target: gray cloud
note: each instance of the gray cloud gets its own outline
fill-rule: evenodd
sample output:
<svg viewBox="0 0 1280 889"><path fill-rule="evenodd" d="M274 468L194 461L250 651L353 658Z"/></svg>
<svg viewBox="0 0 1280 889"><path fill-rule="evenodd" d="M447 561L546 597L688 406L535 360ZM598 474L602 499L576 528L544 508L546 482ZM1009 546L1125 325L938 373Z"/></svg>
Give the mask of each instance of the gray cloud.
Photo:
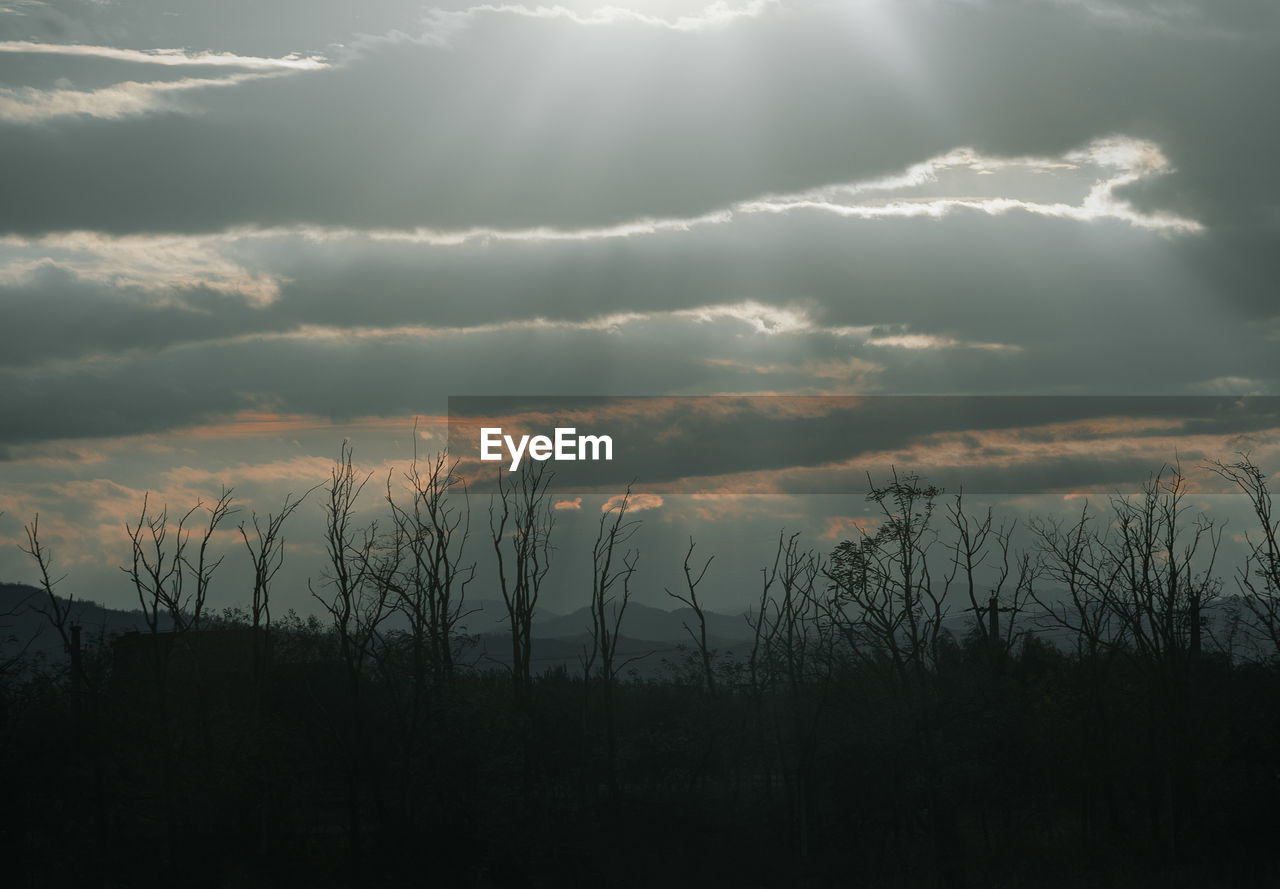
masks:
<svg viewBox="0 0 1280 889"><path fill-rule="evenodd" d="M430 40L367 39L334 70L183 95L189 113L169 111L121 121L62 119L38 127L4 124L6 155L0 230L29 233L76 228L121 232L218 230L228 226L309 224L382 228L438 228L611 225L646 217L694 217L767 193L798 191L887 173L964 144L995 155L1056 154L1113 132L1154 140L1177 172L1121 189L1144 209L1174 211L1205 223L1210 233L1185 256L1239 305L1265 311L1264 282L1274 277L1277 195L1270 172L1280 141L1268 104L1278 71L1275 14L1248 3L1194 7L1187 15L1154 14L1145 4L985 5L920 4L781 10L694 35L642 26L585 26L569 20L494 13L473 14L464 28ZM229 41L235 52L283 53L300 47L260 49ZM403 22L404 9L380 8Z"/></svg>
<svg viewBox="0 0 1280 889"><path fill-rule="evenodd" d="M733 392L1276 394L1276 363L1280 126L1270 109L1280 70L1280 12L1269 2L1153 4L1138 0L737 5L723 20L672 1L630 15L575 1L555 10L450 7L442 12L403 1L222 4L16 0L0 12L0 39L90 48L0 53L0 443L12 459L1 468L9 517L77 495L26 491L66 474L86 486L173 472L248 471L245 494L281 493L254 464L312 458L357 418L441 413L450 393L639 394ZM179 431L249 411L306 415L321 429L295 446L285 436L184 450ZM687 526L657 516L696 514L688 505L649 512L662 540L680 545ZM1138 146L1127 168L1084 158L1084 148ZM294 71L263 60L323 55L330 67ZM817 528L822 507L798 504L786 520ZM157 64L148 51L181 50L183 65ZM1063 464L1034 471L1078 479L1081 467ZM779 519L772 509L745 519L757 530ZM1117 459L1114 478L1133 476L1139 464Z"/></svg>
<svg viewBox="0 0 1280 889"><path fill-rule="evenodd" d="M1159 139L1184 169L1178 187L1197 210L1219 210L1221 179L1231 179L1236 197L1276 139L1262 118L1237 162L1200 170L1194 159L1224 117L1236 126L1244 109L1265 107L1267 72L1274 72L1274 47L1190 34L1100 29L1084 19L1051 9L999 12L973 8L905 7L873 18L813 11L774 15L693 37L661 29L599 28L507 15L480 15L449 49L399 40L372 45L340 69L201 96L196 115L166 115L116 124L73 122L51 129L6 132L14 168L52 173L62 199L3 222L11 230L37 231L74 225L123 231L178 227L190 230L298 221L358 226L602 224L644 216L693 216L766 191L790 191L882 173L962 144L1004 154L1056 152L1115 131Z"/></svg>
<svg viewBox="0 0 1280 889"><path fill-rule="evenodd" d="M14 322L0 331L0 351L14 381L5 406L10 439L106 434L206 421L221 412L271 404L285 410L341 418L376 413L406 414L450 394L519 391L570 394L583 392L751 391L1244 393L1275 390L1274 341L1267 330L1222 301L1210 283L1185 273L1181 239L1169 240L1115 223L1095 228L1068 221L975 215L921 225L917 220L836 220L803 214L747 218L689 231L585 242L471 244L443 249L361 239L316 242L292 237L232 244L221 263L185 247L175 250L196 277L214 269L213 282L278 280L278 294L259 305L233 289L120 286L46 263L0 293ZM68 410L82 396L92 410ZM67 420L50 425L65 405ZM173 262L175 280L189 274ZM83 274L97 272L91 256Z"/></svg>

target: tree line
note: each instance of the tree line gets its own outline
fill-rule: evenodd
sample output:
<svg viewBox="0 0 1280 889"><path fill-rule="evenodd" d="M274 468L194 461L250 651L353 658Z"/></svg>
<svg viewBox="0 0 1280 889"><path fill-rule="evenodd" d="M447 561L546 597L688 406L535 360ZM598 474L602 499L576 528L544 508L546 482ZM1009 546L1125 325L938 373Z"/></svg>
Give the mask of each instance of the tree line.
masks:
<svg viewBox="0 0 1280 889"><path fill-rule="evenodd" d="M69 657L35 671L14 657L0 669L0 755L11 778L0 841L19 885L111 885L810 886L1272 886L1276 791L1280 790L1280 551L1267 476L1247 457L1209 465L1244 496L1253 518L1241 565L1219 564L1223 523L1194 509L1179 467L1165 467L1134 493L1072 518L1031 518L1022 530L911 473L894 472L866 497L875 518L827 552L784 530L768 548L746 617L750 640L732 645L713 638L700 590L717 565L691 538L678 563L683 584L665 592L688 612L688 641L657 678L639 679L619 649L640 557L631 489L605 504L591 545L590 626L577 665L535 670L533 618L556 552L552 473L537 463L508 478L479 509L443 452L378 481L359 471L345 442L328 480L270 512L241 518L230 490L177 516L147 498L125 530L129 554L122 570L137 596L144 628L112 639L85 640L33 517L23 547L37 573L41 608ZM324 570L308 583L315 614L272 613L289 520L306 500L319 500L324 514ZM491 559L507 618L512 663L484 670L467 659L466 616L479 558ZM213 614L207 592L223 560L213 542L233 529L253 570L245 607ZM374 483L384 504L376 521L362 522L356 505Z"/></svg>

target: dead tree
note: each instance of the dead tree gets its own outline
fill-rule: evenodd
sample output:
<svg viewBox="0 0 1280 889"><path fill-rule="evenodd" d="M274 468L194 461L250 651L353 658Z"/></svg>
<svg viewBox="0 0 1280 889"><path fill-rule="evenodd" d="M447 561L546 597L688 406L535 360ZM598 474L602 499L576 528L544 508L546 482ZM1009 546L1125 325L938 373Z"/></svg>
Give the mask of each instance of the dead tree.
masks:
<svg viewBox="0 0 1280 889"><path fill-rule="evenodd" d="M1041 610L1047 623L1070 632L1078 658L1100 664L1103 656L1117 651L1125 641L1127 628L1120 618L1117 600L1120 566L1108 558L1086 501L1078 518L1069 524L1059 519L1032 518L1029 527L1037 539L1044 572L1067 593L1066 599L1048 599L1034 593L1032 597Z"/></svg>
<svg viewBox="0 0 1280 889"><path fill-rule="evenodd" d="M866 500L876 504L881 514L874 530L859 529L860 538L842 542L833 553L825 576L833 583L830 613L852 653L872 664L886 663L893 676L919 685L936 666L947 590L935 590L929 563L929 552L938 535L932 525L935 499L942 493L936 486L924 484L916 474L899 475L895 468L890 481L882 487L873 486Z"/></svg>
<svg viewBox="0 0 1280 889"><path fill-rule="evenodd" d="M287 494L279 512L267 514L264 520L254 511L248 523L242 521L238 527L243 542L249 553L253 569L253 583L251 605L251 624L254 630L269 631L271 623L270 600L270 589L276 575L283 566L285 551L285 541L282 535L284 524L293 513L316 487L297 497ZM252 536L249 531L250 524L253 530Z"/></svg>
<svg viewBox="0 0 1280 889"><path fill-rule="evenodd" d="M402 554L398 537L380 538L376 522L358 528L356 521L356 502L372 474L360 475L354 467L351 443L344 441L325 490L326 567L318 588L309 579L307 588L328 613L347 681L347 712L334 726L342 751L342 766L347 787L348 835L351 873L359 876L362 872L364 806L363 783L375 759L371 757L366 733L363 692L367 664L377 654L381 626L386 617ZM370 782L376 800L380 799L376 776Z"/></svg>
<svg viewBox="0 0 1280 889"><path fill-rule="evenodd" d="M1259 525L1256 530L1246 533L1246 544L1249 550L1244 566L1236 571L1235 580L1256 627L1269 644L1272 656L1280 655L1280 531L1280 519L1273 510L1273 501L1267 477L1246 453L1236 462L1228 465L1216 460L1209 464L1213 471L1236 486L1247 498Z"/></svg>
<svg viewBox="0 0 1280 889"><path fill-rule="evenodd" d="M1011 540L1016 523L995 525L991 508L981 517L966 512L961 491L948 505L948 521L956 533L952 545L952 567L945 579L944 589L949 589L958 578L965 591L975 618L975 629L994 667L1002 663L1016 639L1016 620L1034 591L1034 583L1039 571L1039 563L1029 552L1015 554L1011 564ZM1017 573L1011 588L1006 594L1006 585L1016 568ZM1002 632L1000 613L1008 614ZM983 581L984 570L989 580Z"/></svg>
<svg viewBox="0 0 1280 889"><path fill-rule="evenodd" d="M1201 513L1188 522L1183 519L1189 508L1184 504L1187 483L1176 465L1147 480L1138 498L1116 497L1112 498L1113 532L1104 538L1109 559L1117 566L1122 594L1116 597L1116 605L1139 655L1173 684L1184 684L1201 647L1203 607L1216 598L1220 583L1213 570L1223 530Z"/></svg>
<svg viewBox="0 0 1280 889"><path fill-rule="evenodd" d="M194 559L184 552L183 557L184 568L190 572L194 588L190 603L191 629L198 631L205 606L212 576L226 556L214 557L210 551L210 545L220 524L233 512L231 491L224 488L217 500L205 507L210 516L199 534ZM197 502L184 519L196 513L204 504Z"/></svg>
<svg viewBox="0 0 1280 889"><path fill-rule="evenodd" d="M152 512L146 494L137 524L126 526L132 549L132 566L121 568L133 583L149 629L153 635L159 632L161 614L168 616L173 634L199 629L212 576L224 558L213 557L208 548L220 524L233 512L231 491L225 488L210 506L199 500L182 516L173 530L171 540L167 505L157 513ZM202 508L209 512L209 518L196 540L196 554L192 556L190 547L195 530L191 526L192 517Z"/></svg>
<svg viewBox="0 0 1280 889"><path fill-rule="evenodd" d="M761 567L761 591L757 608L747 613L746 619L752 630L752 644L748 657L748 680L751 697L758 703L766 688L772 681L771 659L769 653L772 647L772 637L778 627L770 618L771 608L771 589L776 581L783 552L782 542L785 532L780 532L779 543L772 566Z"/></svg>
<svg viewBox="0 0 1280 889"><path fill-rule="evenodd" d="M249 554L253 571L253 582L251 602L252 686L253 727L257 750L258 779L254 783L258 820L258 840L260 853L266 849L272 820L269 813L270 795L267 789L271 779L265 745L266 723L265 705L268 674L272 655L271 587L277 574L283 566L285 554L284 524L311 492L314 487L300 496L286 495L280 510L261 518L255 510L249 522L241 521L237 528Z"/></svg>
<svg viewBox="0 0 1280 889"><path fill-rule="evenodd" d="M695 546L693 538L690 537L689 547L684 557L683 566L685 581L685 593L676 593L667 588L666 594L693 610L697 623L697 633L686 622L682 625L696 647L701 662L708 695L712 698L716 698L716 686L713 667L713 656L709 647L705 612L697 596L696 589L703 579L714 557L709 555L700 569L695 573L690 563Z"/></svg>
<svg viewBox="0 0 1280 889"><path fill-rule="evenodd" d="M394 584L392 579L399 566L399 542L393 538L389 542L379 537L376 521L365 527L356 526L356 503L371 475L360 477L353 465L351 445L345 441L325 492L326 567L317 591L316 585L308 581L310 593L329 614L342 661L346 669L352 706L359 707L361 682L367 662L373 653L379 629L388 612L388 600Z"/></svg>
<svg viewBox="0 0 1280 889"><path fill-rule="evenodd" d="M1149 683L1149 727L1156 768L1149 790L1152 834L1166 839L1170 856L1176 858L1193 835L1199 800L1192 764L1199 755L1199 723L1193 712L1195 679L1202 643L1202 608L1216 598L1222 583L1213 571L1223 529L1201 513L1188 518L1185 480L1176 464L1148 479L1137 497L1113 497L1111 532L1104 538L1108 558L1118 566L1117 607ZM1161 809L1168 812L1167 829L1158 822Z"/></svg>
<svg viewBox="0 0 1280 889"><path fill-rule="evenodd" d="M534 463L519 472L515 480L504 483L502 473L498 478L499 493L496 500L491 498L489 510L490 533L496 557L500 588L509 619L512 644L512 680L517 709L522 710L532 690L531 657L533 616L544 579L549 570L552 551L550 536L554 522L554 508L548 495L552 474L546 471L546 463Z"/></svg>
<svg viewBox="0 0 1280 889"><path fill-rule="evenodd" d="M162 779L165 821L169 835L170 865L182 857L182 845L195 833L189 825L205 813L181 806L181 783L189 778L180 765L195 752L190 745L202 745L205 762L211 755L211 733L203 722L209 714L203 703L198 643L200 624L213 575L224 557L215 557L209 548L221 523L233 512L231 491L226 489L208 506L199 500L170 528L167 506L154 513L146 495L136 524L125 523L132 550L131 564L121 568L134 585L149 633L145 643L150 655L154 713L153 740ZM190 694L172 695L172 661L180 651L188 670L182 675ZM193 518L203 507L210 515L203 528L196 527ZM183 731L182 721L194 714L197 721L196 731ZM161 632L162 615L169 620L169 632Z"/></svg>
<svg viewBox="0 0 1280 889"><path fill-rule="evenodd" d="M414 457L403 477L408 487L408 506L397 504L390 477L387 484L387 498L395 528L405 549L405 567L393 606L408 620L413 647L415 713L425 693L427 676L438 687L452 683L457 627L464 614L466 586L475 578L476 563L463 564L464 552L470 533L470 504L464 479L455 474L457 461L450 463L445 453L441 451L422 468L415 447Z"/></svg>
<svg viewBox="0 0 1280 889"><path fill-rule="evenodd" d="M627 519L631 498L631 489L629 485L621 500L601 512L598 534L592 549L592 589L591 604L593 649L599 658L599 680L601 685L605 720L607 779L611 797L616 797L618 792L616 768L616 723L614 707L614 686L619 667L616 660L622 619L630 599L630 583L636 569L639 552L627 546L641 524L639 520ZM583 680L590 683L588 674Z"/></svg>
<svg viewBox="0 0 1280 889"><path fill-rule="evenodd" d="M55 588L66 576L51 577L54 560L53 554L42 544L39 535L39 514L24 528L28 544L20 548L36 563L46 603L37 607L58 633L69 656L72 714L73 761L70 765L78 774L72 785L75 789L67 809L74 810L83 805L92 812L94 820L94 850L99 855L105 855L108 825L107 808L104 790L103 748L98 735L98 682L85 671L81 637L82 626L73 619L74 595L69 593L64 600L56 595ZM0 678L13 666L14 661L0 663ZM79 796L83 786L88 786L87 802Z"/></svg>
<svg viewBox="0 0 1280 889"><path fill-rule="evenodd" d="M67 652L73 652L70 633L73 627L71 617L74 595L68 595L65 600L58 597L55 592L55 587L64 579L65 575L55 578L50 577L54 557L42 544L39 538L39 517L38 512L30 524L23 526L28 545L18 547L35 562L40 576L40 587L45 595L43 604L36 609L44 615L61 639Z"/></svg>
<svg viewBox="0 0 1280 889"><path fill-rule="evenodd" d="M67 576L51 577L53 556L42 544L39 537L39 514L29 524L24 526L27 542L25 547L19 546L36 564L39 575L40 587L44 594L44 602L35 609L45 617L58 634L70 659L70 673L74 734L78 745L83 729L83 694L86 681L81 648L81 626L72 620L73 594L62 599L56 595L55 588ZM0 669L1 676L5 669Z"/></svg>
<svg viewBox="0 0 1280 889"><path fill-rule="evenodd" d="M1031 595L1043 614L1042 622L1069 633L1084 680L1079 736L1080 758L1085 765L1079 777L1081 835L1091 840L1123 827L1119 820L1114 727L1111 687L1112 668L1126 650L1127 627L1119 612L1120 566L1109 558L1087 501L1076 519L1069 522L1055 518L1032 518L1029 526L1035 536L1046 575L1066 597L1048 598L1038 591Z"/></svg>
<svg viewBox="0 0 1280 889"><path fill-rule="evenodd" d="M860 539L842 542L833 553L825 575L831 582L831 594L824 611L852 655L868 667L884 671L889 697L885 714L901 743L887 764L896 787L894 825L904 825L908 811L901 797L915 794L914 804L930 811L930 831L938 872L945 885L962 883L964 864L956 820L956 793L948 788L943 765L948 743L933 715L938 709L940 653L948 590L933 581L929 552L939 538L933 523L934 503L942 491L914 474L899 474L895 468L888 483L878 486L873 481L867 500L877 506L880 514L873 530L859 529ZM908 775L923 775L923 788L912 793Z"/></svg>
<svg viewBox="0 0 1280 889"><path fill-rule="evenodd" d="M817 580L824 575L822 557L813 549L801 549L799 532L789 535L780 532L773 568L766 573L765 591L757 620L765 623L764 643L770 678L780 675L783 681L779 712L773 722L774 739L781 762L796 850L803 861L808 855L812 800L816 777L812 768L813 750L833 671L832 635L817 593ZM776 581L778 593L776 600L767 593Z"/></svg>
<svg viewBox="0 0 1280 889"><path fill-rule="evenodd" d="M283 566L285 554L284 524L311 492L313 487L298 498L287 494L279 512L269 513L263 519L254 511L249 522L241 521L238 528L242 540L249 554L253 571L253 582L250 613L253 642L253 672L255 691L255 708L261 708L270 652L271 613L270 602L271 588L276 575Z"/></svg>

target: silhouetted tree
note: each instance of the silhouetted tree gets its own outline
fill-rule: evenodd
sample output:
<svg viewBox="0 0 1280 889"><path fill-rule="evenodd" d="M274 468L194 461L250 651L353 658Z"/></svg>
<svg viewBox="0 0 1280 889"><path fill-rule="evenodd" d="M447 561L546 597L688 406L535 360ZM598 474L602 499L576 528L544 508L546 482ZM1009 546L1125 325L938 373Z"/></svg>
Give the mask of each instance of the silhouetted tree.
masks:
<svg viewBox="0 0 1280 889"><path fill-rule="evenodd" d="M683 627L695 645L703 670L703 675L708 693L713 699L716 695L716 686L712 660L712 653L709 648L705 612L698 599L696 589L705 576L715 555L708 557L696 574L690 563L695 546L694 541L691 535L688 548L683 561L683 571L685 579L685 593L676 593L667 588L666 594L690 608L694 613L697 624L697 633L685 622Z"/></svg>
<svg viewBox="0 0 1280 889"><path fill-rule="evenodd" d="M354 469L351 443L344 442L326 488L324 505L327 565L320 586L329 592L321 593L308 581L311 594L328 612L346 677L347 711L335 717L334 727L341 746L342 767L347 785L348 833L351 873L357 879L362 872L363 856L364 788L367 784L378 798L379 783L368 775L376 760L371 757L366 732L366 713L363 693L367 663L375 656L381 626L388 614L390 600L402 555L400 539L393 534L388 540L379 536L376 521L364 527L356 526L356 502L372 474L361 475Z"/></svg>
<svg viewBox="0 0 1280 889"><path fill-rule="evenodd" d="M457 627L464 613L466 586L474 579L476 565L463 563L465 547L469 538L470 506L464 479L454 473L458 462L449 463L445 452L440 452L422 469L419 463L415 445L414 457L403 478L408 485L408 506L398 505L388 478L387 498L398 535L404 540L405 565L394 607L408 619L413 646L415 689L414 713L422 706L426 676L439 686L452 680Z"/></svg>
<svg viewBox="0 0 1280 889"><path fill-rule="evenodd" d="M522 705L526 702L532 685L530 662L532 646L532 621L543 581L550 567L551 547L550 536L554 523L554 507L548 495L553 474L546 470L546 463L527 464L512 481L504 481L502 473L498 477L499 492L496 500L491 498L489 511L491 536L496 558L500 588L509 618L512 644L512 682L516 700Z"/></svg>
<svg viewBox="0 0 1280 889"><path fill-rule="evenodd" d="M995 666L1000 664L1012 648L1017 636L1017 618L1034 592L1034 584L1040 570L1039 560L1030 552L1010 553L1015 523L995 525L991 507L983 516L975 516L965 510L962 492L958 492L947 506L947 518L956 535L950 547L952 551L952 567L945 579L946 590L959 578L974 614L976 631ZM1014 570L1016 574L1010 591L1005 589ZM984 583L981 578L985 567L990 580ZM1000 617L1002 613L1007 615L1002 628Z"/></svg>
<svg viewBox="0 0 1280 889"><path fill-rule="evenodd" d="M631 489L629 485L621 498L602 511L599 522L598 534L592 548L591 634L594 654L599 658L599 677L605 721L607 781L611 797L616 797L618 792L616 765L616 719L614 707L614 686L619 667L616 658L622 620L630 599L630 584L638 563L639 551L626 547L641 524L639 520L627 519L631 501ZM588 684L592 678L586 674Z"/></svg>
<svg viewBox="0 0 1280 889"><path fill-rule="evenodd" d="M1239 460L1230 464L1212 460L1209 464L1213 471L1234 484L1247 498L1259 526L1251 532L1246 532L1246 541L1249 551L1245 564L1235 573L1235 579L1257 627L1269 642L1273 655L1280 655L1280 532L1280 518L1273 512L1273 501L1267 476L1246 454L1241 454Z"/></svg>
<svg viewBox="0 0 1280 889"><path fill-rule="evenodd" d="M895 468L890 481L882 487L873 486L866 498L881 511L873 530L859 529L859 538L840 543L832 554L827 575L834 585L833 614L851 651L873 661L885 656L895 676L910 676L917 682L936 665L946 592L934 589L929 562L929 550L938 537L932 523L935 499L942 493L937 487L923 483L917 474L899 475Z"/></svg>
<svg viewBox="0 0 1280 889"><path fill-rule="evenodd" d="M37 608L47 619L62 641L65 649L69 654L72 650L71 631L71 616L74 594L70 594L63 600L55 594L55 588L67 575L54 578L50 576L54 557L42 544L39 537L39 517L38 513L31 522L23 527L28 544L19 548L35 562L39 575L39 585L45 596L45 602Z"/></svg>

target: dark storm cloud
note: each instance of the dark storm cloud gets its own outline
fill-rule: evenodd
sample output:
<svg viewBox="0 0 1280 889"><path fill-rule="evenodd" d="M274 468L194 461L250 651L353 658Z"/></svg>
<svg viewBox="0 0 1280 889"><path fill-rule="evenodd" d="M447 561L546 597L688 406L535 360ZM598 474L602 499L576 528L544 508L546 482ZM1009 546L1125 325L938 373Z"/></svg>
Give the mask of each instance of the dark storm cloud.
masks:
<svg viewBox="0 0 1280 889"><path fill-rule="evenodd" d="M300 235L227 237L181 254L167 279L168 255L132 243L106 272L50 246L47 266L5 278L4 364L23 369L7 397L12 440L189 423L267 402L335 417L414 409L404 370L387 365L385 341L436 398L469 387L508 392L513 367L522 386L560 392L615 379L615 391L1120 391L1125 392L1266 391L1275 385L1272 332L1262 323L1274 315L1269 262L1271 117L1254 115L1275 65L1275 31L1247 4L1168 16L1141 5L1083 4L971 6L932 4L781 10L691 34L633 22L603 27L496 12L433 19L433 40L365 39L330 53L336 67L183 95L185 112L5 125L0 226L10 231L205 232L230 225L355 227L318 242ZM887 173L966 143L990 155L1059 155L1114 132L1151 139L1176 170L1127 187L1136 202L1207 224L1207 232L1163 238L1120 223L962 212L943 219L842 219L815 210L753 215L649 235L565 242L479 239L451 247L366 239L357 229L604 225L721 211L740 200ZM324 47L247 39L220 41L215 23L194 7L148 31L128 6L115 21L136 29L124 46L173 45L267 56ZM795 330L754 330L752 323L662 314L749 303L801 319ZM283 340L274 335L319 328L396 328L475 329L427 338ZM1001 181L1048 201L1062 184L1026 171ZM110 39L107 12L65 5L94 25L77 40ZM94 391L75 419L52 420L59 398ZM639 315L607 332L572 327L610 314ZM315 27L347 34L355 25L319 11ZM561 327L488 329L540 318ZM144 276L119 269L141 257L152 267ZM39 256L41 240L12 249ZM374 16L403 17L393 3ZM151 394L134 406L135 386Z"/></svg>
<svg viewBox="0 0 1280 889"><path fill-rule="evenodd" d="M800 216L759 218L682 233L612 241L426 248L402 245L289 242L269 248L283 281L278 298L260 307L207 287L150 291L96 283L49 264L3 294L10 323L0 329L0 363L10 366L0 399L8 443L157 431L215 420L230 411L264 408L341 419L380 413L409 416L453 394L496 392L650 394L673 391L914 392L1114 392L1142 394L1200 391L1267 391L1275 382L1274 343L1177 266L1175 243L1119 226L1092 229L1066 222L981 216L919 227L904 221L838 222ZM913 348L876 343L912 342L904 333L943 335ZM255 268L254 248L240 248L234 259ZM704 319L690 309L719 306Z"/></svg>
<svg viewBox="0 0 1280 889"><path fill-rule="evenodd" d="M1148 31L1101 27L1073 11L1041 7L992 10L924 4L871 15L823 11L780 12L696 36L643 27L597 27L499 14L475 15L449 48L388 40L337 70L202 95L194 115L161 115L119 122L66 121L50 127L8 129L8 230L38 231L75 226L117 231L204 230L235 224L311 223L356 226L592 225L649 216L693 216L766 191L787 191L880 173L964 143L1004 154L1057 152L1114 131L1155 138L1184 169L1173 197L1214 218L1237 218L1259 202L1255 189L1276 144L1275 128L1265 115L1228 149L1222 138L1267 101L1276 57L1270 42L1206 35L1196 28ZM29 182L43 183L45 199L36 203Z"/></svg>
<svg viewBox="0 0 1280 889"><path fill-rule="evenodd" d="M266 320L246 305L243 297L200 288L190 288L180 292L181 302L157 302L156 296L139 290L83 280L72 272L52 265L40 268L23 284L0 287L0 299L6 322L0 329L0 368L36 365L55 360L156 348L264 329Z"/></svg>
<svg viewBox="0 0 1280 889"><path fill-rule="evenodd" d="M224 80L238 69L26 52L0 55L0 236L0 422L6 530L18 535L15 517L65 515L67 554L92 544L85 497L137 506L143 490L168 487L173 503L225 480L260 508L324 478L339 440L351 433L361 455L406 454L413 414L442 414L446 396L467 393L635 394L733 392L1276 393L1277 118L1270 112L1279 56L1274 3L1051 2L772 4L718 27L674 28L688 4L668 3L665 23L578 9L441 15L400 0L199 4L186 0L8 2L0 14L0 39L272 57L323 55L331 67L197 87L191 79ZM844 218L827 209L745 212L738 202L888 174L967 144L989 158L1031 154L1053 161L1112 134L1148 141L1170 170L1117 188L1143 212L1176 214L1205 228L1151 227L1120 215L951 212L943 218ZM959 462L906 423L886 423L873 442L953 488L1005 490L1128 486L1176 455L1228 457L1252 428L1233 420L1093 436L1108 458L1034 456L1049 432L992 428L1043 418L1028 414L954 422L948 432L981 459ZM694 508L709 507L697 539L751 566L782 523L820 531L824 518L866 515L861 497L782 499L737 514L734 500L675 502L643 515L674 555L685 545ZM1095 171L1086 162L1073 174L1028 168L974 171L857 197L869 201L996 196L1077 206ZM774 469L839 454L846 443L821 424L809 427L797 456L747 446L771 440L765 425L721 430L708 471ZM627 237L510 240L514 232L546 226L556 232L727 212L732 220ZM599 518L589 497L578 515L561 514L567 541ZM752 566L707 593L731 603L756 575ZM94 596L121 582L114 560L103 576L76 574ZM451 247L430 245L473 226L489 230ZM115 554L121 521L110 509L102 524ZM298 583L320 568L298 550ZM810 473L804 483L829 490L836 477ZM1274 461L1273 434L1259 456Z"/></svg>
<svg viewBox="0 0 1280 889"><path fill-rule="evenodd" d="M1179 211L1210 229L1184 256L1190 267L1212 278L1224 297L1254 314L1272 313L1278 227L1274 159L1280 152L1280 123L1266 109L1280 71L1275 8L1249 2L1205 5L1174 14L1137 3L959 5L925 3L767 10L759 17L692 34L642 25L595 26L488 11L414 26L427 40L364 40L357 51L334 50L338 68L190 93L163 106L191 109L110 121L65 117L33 125L0 124L5 159L0 230L209 231L241 224L440 228L609 225L645 217L694 217L748 198L879 175L963 144L997 155L1056 154L1113 132L1153 140L1177 171L1121 190L1143 207ZM298 45L226 39L211 17L191 7L170 26L143 27L142 7L128 7L116 21L137 40L184 36L184 44L262 53L318 50L313 25L303 23ZM405 9L391 3L357 24L336 6L313 15L324 34L377 32L379 23L404 29ZM100 31L111 15L94 12Z"/></svg>
<svg viewBox="0 0 1280 889"><path fill-rule="evenodd" d="M626 340L606 334L581 337L552 331L436 338L425 342L415 338L327 341L287 340L192 346L115 361L94 362L73 369L36 372L13 370L0 373L0 415L8 420L0 430L0 443L15 444L49 439L157 432L216 420L236 410L263 410L320 415L341 421L371 415L408 417L427 410L443 411L446 395L459 390L581 391L588 384L596 393L665 391L698 381L706 372L687 342L682 356L674 353L657 362L651 340ZM581 367L592 366L592 379L584 382Z"/></svg>
<svg viewBox="0 0 1280 889"><path fill-rule="evenodd" d="M138 48L169 47L213 48L240 53L280 55L287 53L323 51L336 43L350 42L354 35L414 27L421 19L423 5L415 0L364 0L358 4L343 0L315 0L263 3L252 0L227 0L213 5L193 0L129 0L107 3L90 0L16 0L5 4L13 12L0 15L0 39L119 45Z"/></svg>

